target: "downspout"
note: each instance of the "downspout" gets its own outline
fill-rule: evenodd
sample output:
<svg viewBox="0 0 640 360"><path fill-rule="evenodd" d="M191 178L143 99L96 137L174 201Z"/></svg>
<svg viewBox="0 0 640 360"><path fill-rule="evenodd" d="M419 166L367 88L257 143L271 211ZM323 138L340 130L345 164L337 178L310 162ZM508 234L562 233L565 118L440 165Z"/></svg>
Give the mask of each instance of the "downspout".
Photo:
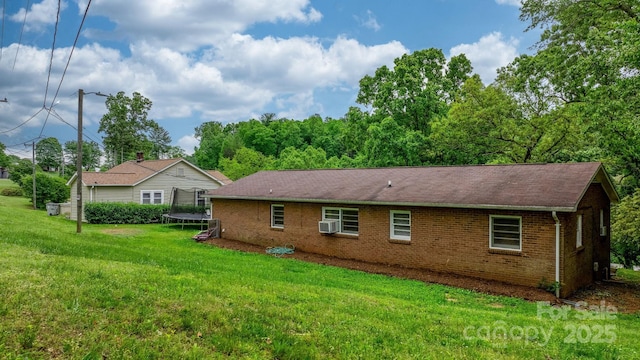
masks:
<svg viewBox="0 0 640 360"><path fill-rule="evenodd" d="M90 196L90 201L92 204L93 200L94 190L95 186L93 186L91 187Z"/></svg>
<svg viewBox="0 0 640 360"><path fill-rule="evenodd" d="M555 266L556 297L559 298L560 296L560 286L559 288L560 280L560 228L561 224L559 219L557 216L556 211L552 211L552 216L555 221L555 247L556 251Z"/></svg>

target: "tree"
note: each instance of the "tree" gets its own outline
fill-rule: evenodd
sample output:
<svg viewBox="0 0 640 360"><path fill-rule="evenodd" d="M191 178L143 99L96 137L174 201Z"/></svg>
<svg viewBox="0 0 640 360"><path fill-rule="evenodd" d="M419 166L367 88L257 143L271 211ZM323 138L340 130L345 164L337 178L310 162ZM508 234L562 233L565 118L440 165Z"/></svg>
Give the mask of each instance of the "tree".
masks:
<svg viewBox="0 0 640 360"><path fill-rule="evenodd" d="M22 178L27 175L33 174L33 164L31 160L25 159L16 159L8 166L9 174L9 180L10 180L18 185L22 185ZM36 171L42 171L38 165L36 165Z"/></svg>
<svg viewBox="0 0 640 360"><path fill-rule="evenodd" d="M0 167L6 168L10 164L10 160L8 156L5 153L6 146L2 143L0 141Z"/></svg>
<svg viewBox="0 0 640 360"><path fill-rule="evenodd" d="M365 142L363 150L356 160L361 166L370 167L409 166L415 166L422 165L422 157L424 156L426 143L425 139L421 132L412 130L405 131L405 128L397 124L393 118L387 117L379 124L371 124L367 131L368 137Z"/></svg>
<svg viewBox="0 0 640 360"><path fill-rule="evenodd" d="M222 149L225 138L225 134L223 133L224 127L220 122L214 121L206 122L195 128L195 137L200 140L199 146L196 147L194 151L194 157L196 161L196 165L203 169L217 169L219 165L219 160L221 156ZM234 156L229 156L230 158Z"/></svg>
<svg viewBox="0 0 640 360"><path fill-rule="evenodd" d="M280 119L275 121L271 121L268 126L274 133L274 141L276 145L276 149L275 156L279 156L281 152L288 147L301 148L304 142L302 136L301 130L298 121L286 119Z"/></svg>
<svg viewBox="0 0 640 360"><path fill-rule="evenodd" d="M522 56L514 62L520 70L520 79L535 78L546 94L559 98L566 104L581 104L582 115L590 126L590 132L599 133L599 144L607 153L615 173L624 179L622 186L622 193L631 193L640 183L640 108L640 58L638 51L640 44L640 6L636 0L551 1L547 0L528 0L523 2L521 10L521 20L530 22L529 29L542 29L537 53L533 57Z"/></svg>
<svg viewBox="0 0 640 360"><path fill-rule="evenodd" d="M185 152L185 150L178 146L170 146L167 150L165 154L168 158L172 159L177 158L187 158L188 156Z"/></svg>
<svg viewBox="0 0 640 360"><path fill-rule="evenodd" d="M295 147L288 147L281 152L280 157L275 163L276 169L315 169L326 168L327 159L325 151L322 149L317 149L312 146L308 146L303 150L296 149Z"/></svg>
<svg viewBox="0 0 640 360"><path fill-rule="evenodd" d="M37 163L43 170L48 172L56 170L61 167L63 159L63 154L62 147L57 138L49 137L39 141L35 147L35 158Z"/></svg>
<svg viewBox="0 0 640 360"><path fill-rule="evenodd" d="M367 75L360 80L360 88L357 98L357 103L371 107L380 120L391 117L400 125L412 130L421 132L425 135L429 134L431 121L438 117L446 115L449 105L456 97L462 82L468 78L472 70L471 63L463 54L452 57L448 63L443 53L440 49L431 48L414 52L395 59L393 71L385 65L377 69L374 76Z"/></svg>
<svg viewBox="0 0 640 360"><path fill-rule="evenodd" d="M345 155L354 158L364 146L367 136L367 129L371 123L371 116L367 113L356 107L350 107L348 111L345 115L345 125L343 131L343 141L345 149Z"/></svg>
<svg viewBox="0 0 640 360"><path fill-rule="evenodd" d="M151 144L151 151L150 155L156 159L160 159L167 155L171 146L171 138L168 131L156 123L156 124L151 125L148 134L148 139Z"/></svg>
<svg viewBox="0 0 640 360"><path fill-rule="evenodd" d="M70 188L66 185L66 181L62 177L54 176L41 172L36 174L36 208L40 209L44 209L49 202L58 203L66 202L69 198L70 192ZM32 175L27 175L22 178L20 185L23 191L23 195L33 201L33 179Z"/></svg>
<svg viewBox="0 0 640 360"><path fill-rule="evenodd" d="M251 120L239 123L238 128L238 133L242 139L244 146L255 150L266 156L275 156L277 151L277 146L275 138L275 132L264 124L263 122L253 119Z"/></svg>
<svg viewBox="0 0 640 360"><path fill-rule="evenodd" d="M635 193L622 199L619 204L612 209L612 230L611 228L612 240L611 249L613 254L619 259L625 267L629 268L635 265L640 265L640 189L637 189Z"/></svg>
<svg viewBox="0 0 640 360"><path fill-rule="evenodd" d="M94 169L100 166L101 158L103 154L100 149L100 145L94 141L82 141L82 168L86 171ZM64 151L69 160L68 167L74 170L75 172L77 163L77 141L67 141L64 145Z"/></svg>
<svg viewBox="0 0 640 360"><path fill-rule="evenodd" d="M224 157L221 158L219 163L221 171L228 177L233 180L235 180L252 174L261 170L270 168L273 161L273 157L268 157L255 150L243 147L238 150L232 159Z"/></svg>
<svg viewBox="0 0 640 360"><path fill-rule="evenodd" d="M135 92L131 98L126 96L124 92L119 92L115 96L110 95L105 102L108 112L101 118L99 132L104 133L103 142L105 150L108 156L115 164L119 164L125 160L134 159L136 153L145 147L145 141L149 141L148 132L155 127L160 126L154 121L147 118L152 102L139 93Z"/></svg>
<svg viewBox="0 0 640 360"><path fill-rule="evenodd" d="M566 156L583 145L582 127L580 123L580 116L571 111L575 108L568 106L556 106L549 104L547 99L534 92L523 90L519 91L513 90L507 76L503 72L494 85L485 88L477 75L465 81L458 100L453 103L448 117L442 117L434 122L431 137L438 157L443 164L479 164L491 162L505 163L554 162L562 150Z"/></svg>

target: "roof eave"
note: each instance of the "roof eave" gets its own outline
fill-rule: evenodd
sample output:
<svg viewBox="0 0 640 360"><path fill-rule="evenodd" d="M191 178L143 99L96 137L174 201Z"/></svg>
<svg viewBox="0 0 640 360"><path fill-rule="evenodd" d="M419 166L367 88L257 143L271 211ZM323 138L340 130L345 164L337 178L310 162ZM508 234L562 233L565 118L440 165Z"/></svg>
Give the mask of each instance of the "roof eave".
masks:
<svg viewBox="0 0 640 360"><path fill-rule="evenodd" d="M520 211L545 211L568 212L573 212L577 211L577 206L521 206L493 204L467 204L445 203L400 202L368 201L337 199L318 199L296 198L262 197L238 196L208 195L204 194L203 196L212 199L241 200L264 201L293 202L308 203L362 205L398 206L421 207L452 208L465 209L507 210Z"/></svg>

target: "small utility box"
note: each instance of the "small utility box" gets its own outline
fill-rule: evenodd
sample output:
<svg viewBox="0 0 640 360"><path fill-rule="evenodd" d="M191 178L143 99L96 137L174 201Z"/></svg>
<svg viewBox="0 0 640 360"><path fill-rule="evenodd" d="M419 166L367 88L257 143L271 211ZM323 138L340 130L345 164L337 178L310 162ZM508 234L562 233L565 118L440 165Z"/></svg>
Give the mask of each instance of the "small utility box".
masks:
<svg viewBox="0 0 640 360"><path fill-rule="evenodd" d="M47 203L46 206L47 212L49 216L55 216L59 215L60 211L60 204L58 203Z"/></svg>

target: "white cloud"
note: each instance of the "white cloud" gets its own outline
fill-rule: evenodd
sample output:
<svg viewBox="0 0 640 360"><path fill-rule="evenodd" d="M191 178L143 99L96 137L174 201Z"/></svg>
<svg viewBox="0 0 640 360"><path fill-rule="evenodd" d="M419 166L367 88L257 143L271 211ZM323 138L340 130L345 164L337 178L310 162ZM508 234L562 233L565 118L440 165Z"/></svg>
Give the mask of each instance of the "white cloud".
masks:
<svg viewBox="0 0 640 360"><path fill-rule="evenodd" d="M507 5L516 6L520 7L522 3L522 0L496 0L496 3L502 5Z"/></svg>
<svg viewBox="0 0 640 360"><path fill-rule="evenodd" d="M94 44L76 48L58 98L61 102L54 108L65 119L75 125L77 109L77 90L81 88L87 92L97 91L114 94L121 90L130 96L135 90L154 102L150 116L156 120L198 117L204 121L217 120L222 122L245 120L258 113L277 100L291 106L292 110L282 109L282 113L294 118L304 117L324 110L312 96L317 88L355 88L361 77L384 64L391 66L393 59L408 51L398 42L374 46L366 46L353 39L337 38L327 47L315 38L301 38L279 39L273 38L255 39L250 36L237 34L199 58L167 48L156 48L145 42L130 46L130 57L125 57L117 50ZM44 87L47 78L49 50L22 45L20 49L20 60L11 72L12 56L3 57L0 63L0 79L10 92L2 95L17 101L10 106L0 106L0 131L7 130L25 120L43 106ZM54 64L46 106L50 105L70 48L60 48L55 51ZM85 125L96 125L105 110L103 98L84 98ZM41 115L16 132L43 125L45 119ZM6 53L14 53L16 44L6 48ZM50 119L48 124L60 123L54 119Z"/></svg>
<svg viewBox="0 0 640 360"><path fill-rule="evenodd" d="M168 47L182 51L192 51L202 46L213 46L219 41L234 33L242 32L254 24L264 22L287 22L310 23L321 21L322 13L310 6L309 0L273 0L269 1L239 0L230 1L226 0L165 0L160 2L156 0L111 0L92 4L91 14L108 17L115 25L115 31L104 32L89 30L84 33L89 37L97 39L105 37L125 38L135 43L144 42L157 47ZM79 1L79 8L84 10L87 0Z"/></svg>
<svg viewBox="0 0 640 360"><path fill-rule="evenodd" d="M371 10L367 10L366 15L367 16L363 17L355 16L355 18L361 26L371 29L375 31L379 31L381 28L381 26L377 21L376 17Z"/></svg>
<svg viewBox="0 0 640 360"><path fill-rule="evenodd" d="M489 84L493 82L496 76L496 70L499 68L509 64L518 54L517 50L518 40L514 38L507 40L503 39L503 35L499 32L494 32L480 38L478 42L471 44L460 44L450 49L450 57L464 53L471 62L475 72L479 74L484 84Z"/></svg>
<svg viewBox="0 0 640 360"><path fill-rule="evenodd" d="M42 2L33 4L30 9L21 8L17 13L10 16L9 18L13 21L19 23L23 23L24 21L26 31L41 31L45 26L55 24L58 11L58 1L54 0L43 0ZM62 1L60 4L60 11L62 12L67 6L66 2ZM25 12L26 14L26 22L25 19Z"/></svg>
<svg viewBox="0 0 640 360"><path fill-rule="evenodd" d="M180 148L184 149L186 154L191 155L194 153L194 148L198 146L199 144L199 139L198 139L193 135L195 134L189 134L191 135L186 135L180 138L177 142L177 146L182 147Z"/></svg>
<svg viewBox="0 0 640 360"><path fill-rule="evenodd" d="M272 108L279 112L279 116L300 119L317 112L324 115L325 107L316 97L319 92L337 89L344 92L355 91L361 78L383 65L392 66L394 59L409 51L398 40L370 47L355 39L342 36L333 39L310 37L279 38L270 36L259 38L243 34L243 30L259 22L293 22L304 24L320 21L322 14L311 6L308 0L239 1L112 0L92 2L91 16L105 16L113 22L116 30L106 33L88 32L91 37L109 36L114 40L129 39L128 48L120 49L93 43L76 48L58 95L55 110L67 122L73 125L77 122L77 91L81 88L87 92L99 91L107 94L139 92L154 103L149 117L162 122L185 150L192 151L194 140L185 134L184 128L194 129L198 122L213 121L230 122L249 119ZM0 133L16 126L52 102L71 48L58 46L55 50L47 100L43 105L49 66L50 49L21 44L19 50L18 61L13 69L13 56L0 57L0 95L8 97L11 104L0 104ZM90 137L100 140L96 126L105 110L104 99L87 95L84 101L84 122ZM43 0L30 9L31 24L50 22L55 1ZM43 112L11 134L17 136L38 135L47 115ZM47 121L47 129L56 124L70 137L76 130L51 116ZM4 54L16 54L19 45L15 43L1 49ZM88 0L81 0L77 5L81 16Z"/></svg>

